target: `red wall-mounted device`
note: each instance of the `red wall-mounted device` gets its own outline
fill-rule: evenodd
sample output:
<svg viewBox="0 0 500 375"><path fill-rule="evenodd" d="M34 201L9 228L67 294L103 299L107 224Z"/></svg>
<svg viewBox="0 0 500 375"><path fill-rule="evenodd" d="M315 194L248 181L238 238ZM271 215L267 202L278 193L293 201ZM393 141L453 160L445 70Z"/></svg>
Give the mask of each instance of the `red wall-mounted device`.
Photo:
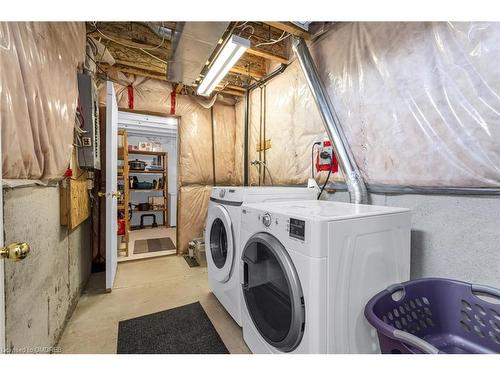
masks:
<svg viewBox="0 0 500 375"><path fill-rule="evenodd" d="M316 171L318 172L323 171L327 171L331 170L332 173L338 172L338 162L333 152L333 148L330 140L324 140L321 145L317 148L316 161Z"/></svg>

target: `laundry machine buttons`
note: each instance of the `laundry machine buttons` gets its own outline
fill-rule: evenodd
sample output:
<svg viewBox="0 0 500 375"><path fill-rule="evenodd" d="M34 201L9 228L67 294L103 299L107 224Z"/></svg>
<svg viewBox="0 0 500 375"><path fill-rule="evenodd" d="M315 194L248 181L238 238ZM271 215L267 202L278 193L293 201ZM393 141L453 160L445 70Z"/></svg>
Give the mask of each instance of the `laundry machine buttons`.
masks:
<svg viewBox="0 0 500 375"><path fill-rule="evenodd" d="M264 226L269 227L271 225L272 221L271 215L268 213L267 213L262 216L262 224L263 222Z"/></svg>

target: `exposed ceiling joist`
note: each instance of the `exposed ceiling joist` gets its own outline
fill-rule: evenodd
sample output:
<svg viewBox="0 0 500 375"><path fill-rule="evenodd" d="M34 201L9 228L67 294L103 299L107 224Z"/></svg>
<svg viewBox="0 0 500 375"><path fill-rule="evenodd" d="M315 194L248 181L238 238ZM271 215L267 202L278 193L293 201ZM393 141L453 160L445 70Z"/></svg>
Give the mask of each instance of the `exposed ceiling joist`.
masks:
<svg viewBox="0 0 500 375"><path fill-rule="evenodd" d="M165 73L162 75L136 68L128 66L123 66L118 64L111 66L107 64L100 64L100 68L107 73L116 73L118 72L132 74L149 78L165 81L166 79Z"/></svg>
<svg viewBox="0 0 500 375"><path fill-rule="evenodd" d="M248 69L244 67L238 66L233 66L230 70L230 72L234 73L248 76L248 75L255 78L262 78L265 74L265 72L254 70L256 69Z"/></svg>
<svg viewBox="0 0 500 375"><path fill-rule="evenodd" d="M255 56L262 57L266 59L281 63L287 63L288 59L268 52L257 48L250 48L245 52L247 53Z"/></svg>
<svg viewBox="0 0 500 375"><path fill-rule="evenodd" d="M303 38L307 40L311 38L311 34L306 31L290 22L264 22L267 24L273 27L289 33Z"/></svg>
<svg viewBox="0 0 500 375"><path fill-rule="evenodd" d="M243 91L235 90L225 89L220 92L236 96L242 97L244 96L244 92Z"/></svg>

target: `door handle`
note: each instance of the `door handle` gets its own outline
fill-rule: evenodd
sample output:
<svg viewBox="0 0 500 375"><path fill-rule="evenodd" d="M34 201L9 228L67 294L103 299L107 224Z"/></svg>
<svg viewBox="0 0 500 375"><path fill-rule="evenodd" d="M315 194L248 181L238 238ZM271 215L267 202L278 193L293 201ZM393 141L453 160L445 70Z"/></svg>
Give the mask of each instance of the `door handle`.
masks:
<svg viewBox="0 0 500 375"><path fill-rule="evenodd" d="M30 250L30 246L25 242L16 242L0 248L0 258L2 258L16 261L24 259L29 254Z"/></svg>

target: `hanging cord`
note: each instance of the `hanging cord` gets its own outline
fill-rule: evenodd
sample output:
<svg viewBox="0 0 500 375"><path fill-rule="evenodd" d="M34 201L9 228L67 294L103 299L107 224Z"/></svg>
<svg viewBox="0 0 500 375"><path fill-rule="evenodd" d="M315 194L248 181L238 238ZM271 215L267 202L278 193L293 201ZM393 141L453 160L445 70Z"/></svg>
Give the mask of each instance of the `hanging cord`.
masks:
<svg viewBox="0 0 500 375"><path fill-rule="evenodd" d="M332 165L333 161L331 156L327 153L326 153L322 155L322 158L329 158L330 160L330 166L328 174L326 179L317 197L317 200L319 200L327 184L331 174L332 169Z"/></svg>

